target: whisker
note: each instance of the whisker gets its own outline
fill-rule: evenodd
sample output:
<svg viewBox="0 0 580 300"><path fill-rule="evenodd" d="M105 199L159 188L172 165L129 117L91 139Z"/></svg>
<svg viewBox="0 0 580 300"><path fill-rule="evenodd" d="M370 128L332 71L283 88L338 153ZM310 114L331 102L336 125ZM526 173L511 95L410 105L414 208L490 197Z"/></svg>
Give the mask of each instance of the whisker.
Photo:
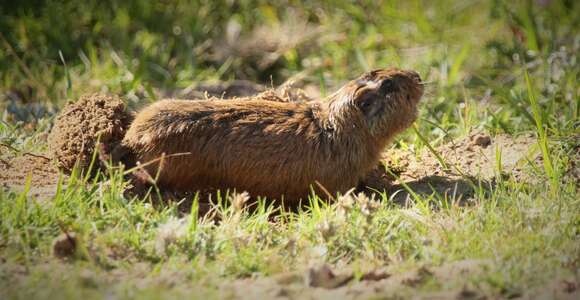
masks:
<svg viewBox="0 0 580 300"><path fill-rule="evenodd" d="M418 83L418 84L422 85L426 85L436 83L435 81L423 81Z"/></svg>

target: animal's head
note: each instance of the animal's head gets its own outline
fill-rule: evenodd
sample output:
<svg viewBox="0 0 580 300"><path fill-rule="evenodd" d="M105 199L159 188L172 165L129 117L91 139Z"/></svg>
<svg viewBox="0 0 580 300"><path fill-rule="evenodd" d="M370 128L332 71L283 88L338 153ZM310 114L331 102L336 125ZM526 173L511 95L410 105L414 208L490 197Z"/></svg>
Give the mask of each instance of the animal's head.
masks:
<svg viewBox="0 0 580 300"><path fill-rule="evenodd" d="M419 75L414 71L391 68L370 71L351 81L332 96L330 104L331 116L343 116L341 122L346 125L351 122L355 122L367 127L370 134L378 138L389 138L410 126L417 116L417 106L423 94L423 85Z"/></svg>

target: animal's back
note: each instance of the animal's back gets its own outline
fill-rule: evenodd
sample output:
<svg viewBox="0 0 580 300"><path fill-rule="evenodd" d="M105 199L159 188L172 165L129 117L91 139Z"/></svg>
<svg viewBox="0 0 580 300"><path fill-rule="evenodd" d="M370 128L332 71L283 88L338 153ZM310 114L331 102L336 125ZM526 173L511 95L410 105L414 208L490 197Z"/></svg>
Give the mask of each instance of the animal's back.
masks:
<svg viewBox="0 0 580 300"><path fill-rule="evenodd" d="M316 108L307 104L264 101L240 101L224 100L206 101L164 100L145 108L137 117L125 137L124 144L132 149L142 163L157 159L165 154L164 163L148 165L147 169L152 176L157 177L159 185L170 185L174 188L186 190L209 187L218 188L235 187L239 190L249 190L256 196L279 198L281 194L288 198L306 198L312 185L317 181L329 190L342 190L357 183L343 172L349 172L349 162L337 148L336 141L329 138L329 134L318 118Z"/></svg>

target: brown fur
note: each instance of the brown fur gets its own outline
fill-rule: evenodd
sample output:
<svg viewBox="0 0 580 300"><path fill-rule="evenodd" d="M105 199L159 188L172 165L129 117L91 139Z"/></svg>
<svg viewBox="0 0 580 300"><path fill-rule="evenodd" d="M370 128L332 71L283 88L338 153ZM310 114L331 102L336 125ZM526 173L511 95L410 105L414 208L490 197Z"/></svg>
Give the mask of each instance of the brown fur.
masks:
<svg viewBox="0 0 580 300"><path fill-rule="evenodd" d="M350 82L325 100L318 103L299 103L268 101L261 99L191 101L183 100L162 100L147 107L137 115L123 141L123 145L135 154L137 162L145 163L166 155L160 162L147 165L146 169L160 186L185 191L212 188L245 190L256 196L292 200L305 199L318 183L331 193L344 192L355 186L360 179L377 164L381 151L395 135L408 127L416 118L417 104L424 90L416 72L396 69L384 69L369 72Z"/></svg>

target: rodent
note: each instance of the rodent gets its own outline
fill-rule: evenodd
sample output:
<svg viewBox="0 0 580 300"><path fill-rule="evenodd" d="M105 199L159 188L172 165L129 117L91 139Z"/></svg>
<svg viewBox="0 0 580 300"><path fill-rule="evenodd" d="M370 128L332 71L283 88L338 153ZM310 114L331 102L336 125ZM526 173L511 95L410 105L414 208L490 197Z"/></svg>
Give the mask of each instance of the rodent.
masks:
<svg viewBox="0 0 580 300"><path fill-rule="evenodd" d="M253 196L259 196L291 202L306 200L313 190L320 194L320 186L328 193L344 193L355 186L379 161L381 152L393 137L411 125L417 115L417 107L423 93L423 86L419 75L414 71L392 68L370 71L349 82L333 94L318 102L281 102L256 99L209 100L199 101L167 99L151 104L138 113L127 131L122 144L154 179L160 187L183 191L212 188L247 191Z"/></svg>

